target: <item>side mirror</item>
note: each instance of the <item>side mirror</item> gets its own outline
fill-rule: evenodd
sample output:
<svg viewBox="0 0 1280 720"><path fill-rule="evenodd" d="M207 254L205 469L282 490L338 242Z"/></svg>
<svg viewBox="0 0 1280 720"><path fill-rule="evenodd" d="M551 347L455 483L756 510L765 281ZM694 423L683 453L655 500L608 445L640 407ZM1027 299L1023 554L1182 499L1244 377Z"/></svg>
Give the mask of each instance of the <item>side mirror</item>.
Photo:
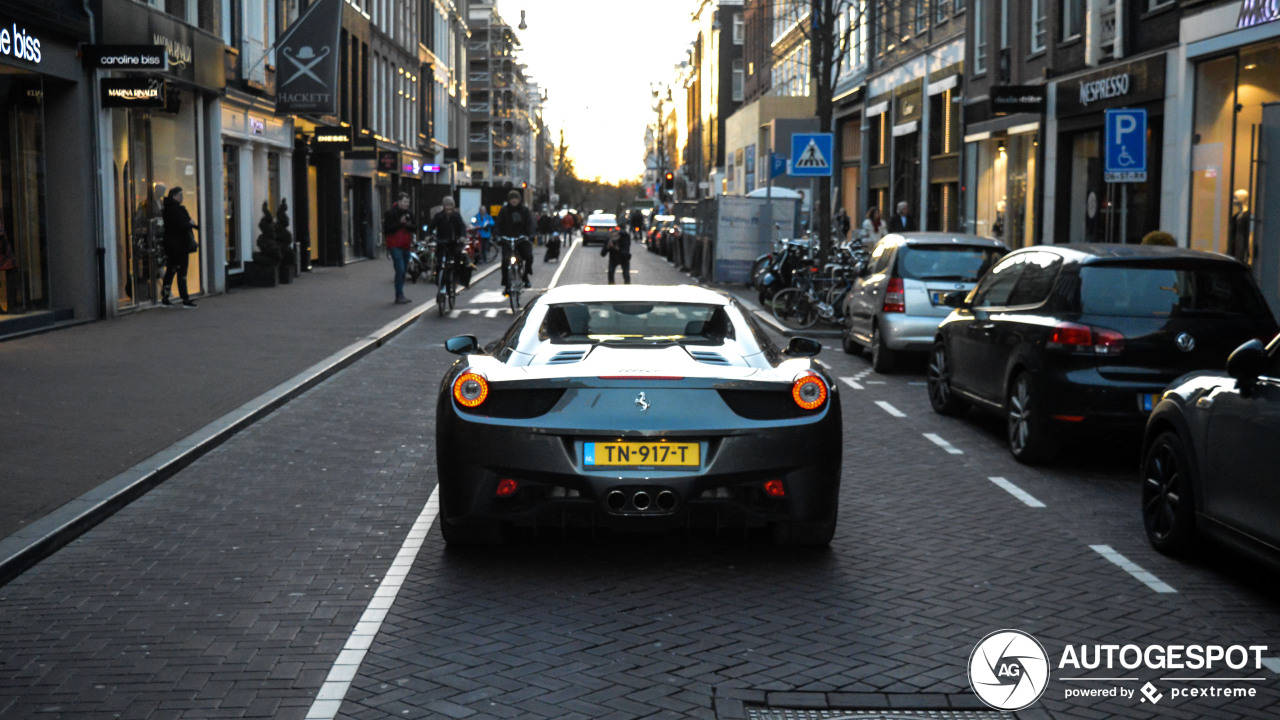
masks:
<svg viewBox="0 0 1280 720"><path fill-rule="evenodd" d="M942 296L942 304L947 307L954 308L961 308L967 306L965 301L969 291L960 290L962 291L953 291L946 293Z"/></svg>
<svg viewBox="0 0 1280 720"><path fill-rule="evenodd" d="M817 340L805 337L795 337L791 339L785 352L786 355L794 357L812 357L818 355L822 348L821 343Z"/></svg>
<svg viewBox="0 0 1280 720"><path fill-rule="evenodd" d="M1265 370L1267 359L1265 347L1260 340L1252 339L1239 346L1229 356L1226 365L1226 370L1229 376L1236 379L1241 390L1247 390L1255 384L1258 378Z"/></svg>
<svg viewBox="0 0 1280 720"><path fill-rule="evenodd" d="M478 339L473 335L465 335L449 338L445 343L445 348L451 353L461 355L474 354L478 349Z"/></svg>

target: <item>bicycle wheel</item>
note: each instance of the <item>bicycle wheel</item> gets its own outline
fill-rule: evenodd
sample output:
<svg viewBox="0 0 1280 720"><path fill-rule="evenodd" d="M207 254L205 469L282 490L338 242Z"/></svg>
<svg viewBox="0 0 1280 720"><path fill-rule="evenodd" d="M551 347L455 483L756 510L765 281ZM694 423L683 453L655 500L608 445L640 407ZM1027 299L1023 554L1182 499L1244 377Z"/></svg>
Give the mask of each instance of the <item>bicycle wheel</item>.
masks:
<svg viewBox="0 0 1280 720"><path fill-rule="evenodd" d="M775 318L790 329L803 329L808 328L815 324L819 315L817 309L809 296L803 290L796 288L789 288L776 294L772 300L772 311Z"/></svg>
<svg viewBox="0 0 1280 720"><path fill-rule="evenodd" d="M448 306L449 310L453 310L456 304L457 288L457 284L451 272L448 284Z"/></svg>
<svg viewBox="0 0 1280 720"><path fill-rule="evenodd" d="M510 307L514 313L520 309L519 297L522 289L522 280L524 269L524 265L522 259L513 264L510 268L508 274L509 296Z"/></svg>

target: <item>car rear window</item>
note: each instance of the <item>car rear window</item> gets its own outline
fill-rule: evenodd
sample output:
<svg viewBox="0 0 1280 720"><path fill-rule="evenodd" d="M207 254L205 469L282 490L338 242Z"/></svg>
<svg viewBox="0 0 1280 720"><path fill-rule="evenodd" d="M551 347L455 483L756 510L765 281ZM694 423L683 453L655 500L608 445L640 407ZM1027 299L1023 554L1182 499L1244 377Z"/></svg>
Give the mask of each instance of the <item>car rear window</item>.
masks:
<svg viewBox="0 0 1280 720"><path fill-rule="evenodd" d="M1005 252L996 248L956 245L934 246L915 246L907 245L899 251L898 274L905 279L928 280L945 280L961 282L976 282Z"/></svg>
<svg viewBox="0 0 1280 720"><path fill-rule="evenodd" d="M727 338L733 338L732 323L723 306L685 303L621 302L558 303L549 308L539 331L540 338L555 343L590 344L721 344Z"/></svg>
<svg viewBox="0 0 1280 720"><path fill-rule="evenodd" d="M1240 315L1256 318L1268 313L1246 270L1228 267L1182 268L1160 268L1128 266L1088 265L1080 269L1080 304L1082 313L1102 316L1157 317L1198 315Z"/></svg>
<svg viewBox="0 0 1280 720"><path fill-rule="evenodd" d="M586 225L600 225L611 226L616 225L616 216L612 215L596 215L589 218Z"/></svg>

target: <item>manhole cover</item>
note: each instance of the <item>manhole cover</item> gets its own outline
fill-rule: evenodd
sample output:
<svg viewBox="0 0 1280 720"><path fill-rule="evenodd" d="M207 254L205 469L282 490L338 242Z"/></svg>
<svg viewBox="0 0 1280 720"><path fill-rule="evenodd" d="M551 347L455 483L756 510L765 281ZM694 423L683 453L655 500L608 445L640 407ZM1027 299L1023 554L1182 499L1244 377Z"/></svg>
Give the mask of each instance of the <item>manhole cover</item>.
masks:
<svg viewBox="0 0 1280 720"><path fill-rule="evenodd" d="M941 720L1013 720L1015 716L996 711L940 710L852 710L830 709L803 709L764 707L746 705L744 709L748 720L912 720L920 719Z"/></svg>

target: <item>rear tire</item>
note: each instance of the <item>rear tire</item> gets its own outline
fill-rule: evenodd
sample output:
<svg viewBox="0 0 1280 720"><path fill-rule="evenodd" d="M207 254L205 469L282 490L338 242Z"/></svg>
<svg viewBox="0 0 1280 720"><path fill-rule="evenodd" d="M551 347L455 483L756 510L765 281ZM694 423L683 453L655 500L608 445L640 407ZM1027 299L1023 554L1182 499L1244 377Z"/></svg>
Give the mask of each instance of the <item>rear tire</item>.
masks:
<svg viewBox="0 0 1280 720"><path fill-rule="evenodd" d="M847 354L858 356L862 355L862 346L852 336L851 331L846 322L842 329L842 349Z"/></svg>
<svg viewBox="0 0 1280 720"><path fill-rule="evenodd" d="M824 548L830 545L833 539L837 520L833 517L829 521L805 522L780 522L775 524L773 530L773 543L778 546L797 547Z"/></svg>
<svg viewBox="0 0 1280 720"><path fill-rule="evenodd" d="M441 518L441 532L448 547L452 548L465 547L494 546L501 545L504 540L504 534L501 525L495 522L473 522L465 524L458 524L447 521Z"/></svg>
<svg viewBox="0 0 1280 720"><path fill-rule="evenodd" d="M1005 405L1009 449L1015 459L1022 463L1032 465L1046 463L1054 457L1058 448L1058 440L1051 435L1049 424L1043 417L1039 399L1034 391L1030 376L1025 372L1020 372L1010 384Z"/></svg>
<svg viewBox="0 0 1280 720"><path fill-rule="evenodd" d="M1158 436L1144 454L1142 473L1142 511L1145 531L1152 547L1163 554L1178 555L1187 552L1195 538L1195 517L1191 478L1192 470L1185 443L1177 433L1169 431Z"/></svg>
<svg viewBox="0 0 1280 720"><path fill-rule="evenodd" d="M896 362L896 353L883 345L882 334L878 326L873 326L870 351L872 368L877 374L887 374L891 372Z"/></svg>

